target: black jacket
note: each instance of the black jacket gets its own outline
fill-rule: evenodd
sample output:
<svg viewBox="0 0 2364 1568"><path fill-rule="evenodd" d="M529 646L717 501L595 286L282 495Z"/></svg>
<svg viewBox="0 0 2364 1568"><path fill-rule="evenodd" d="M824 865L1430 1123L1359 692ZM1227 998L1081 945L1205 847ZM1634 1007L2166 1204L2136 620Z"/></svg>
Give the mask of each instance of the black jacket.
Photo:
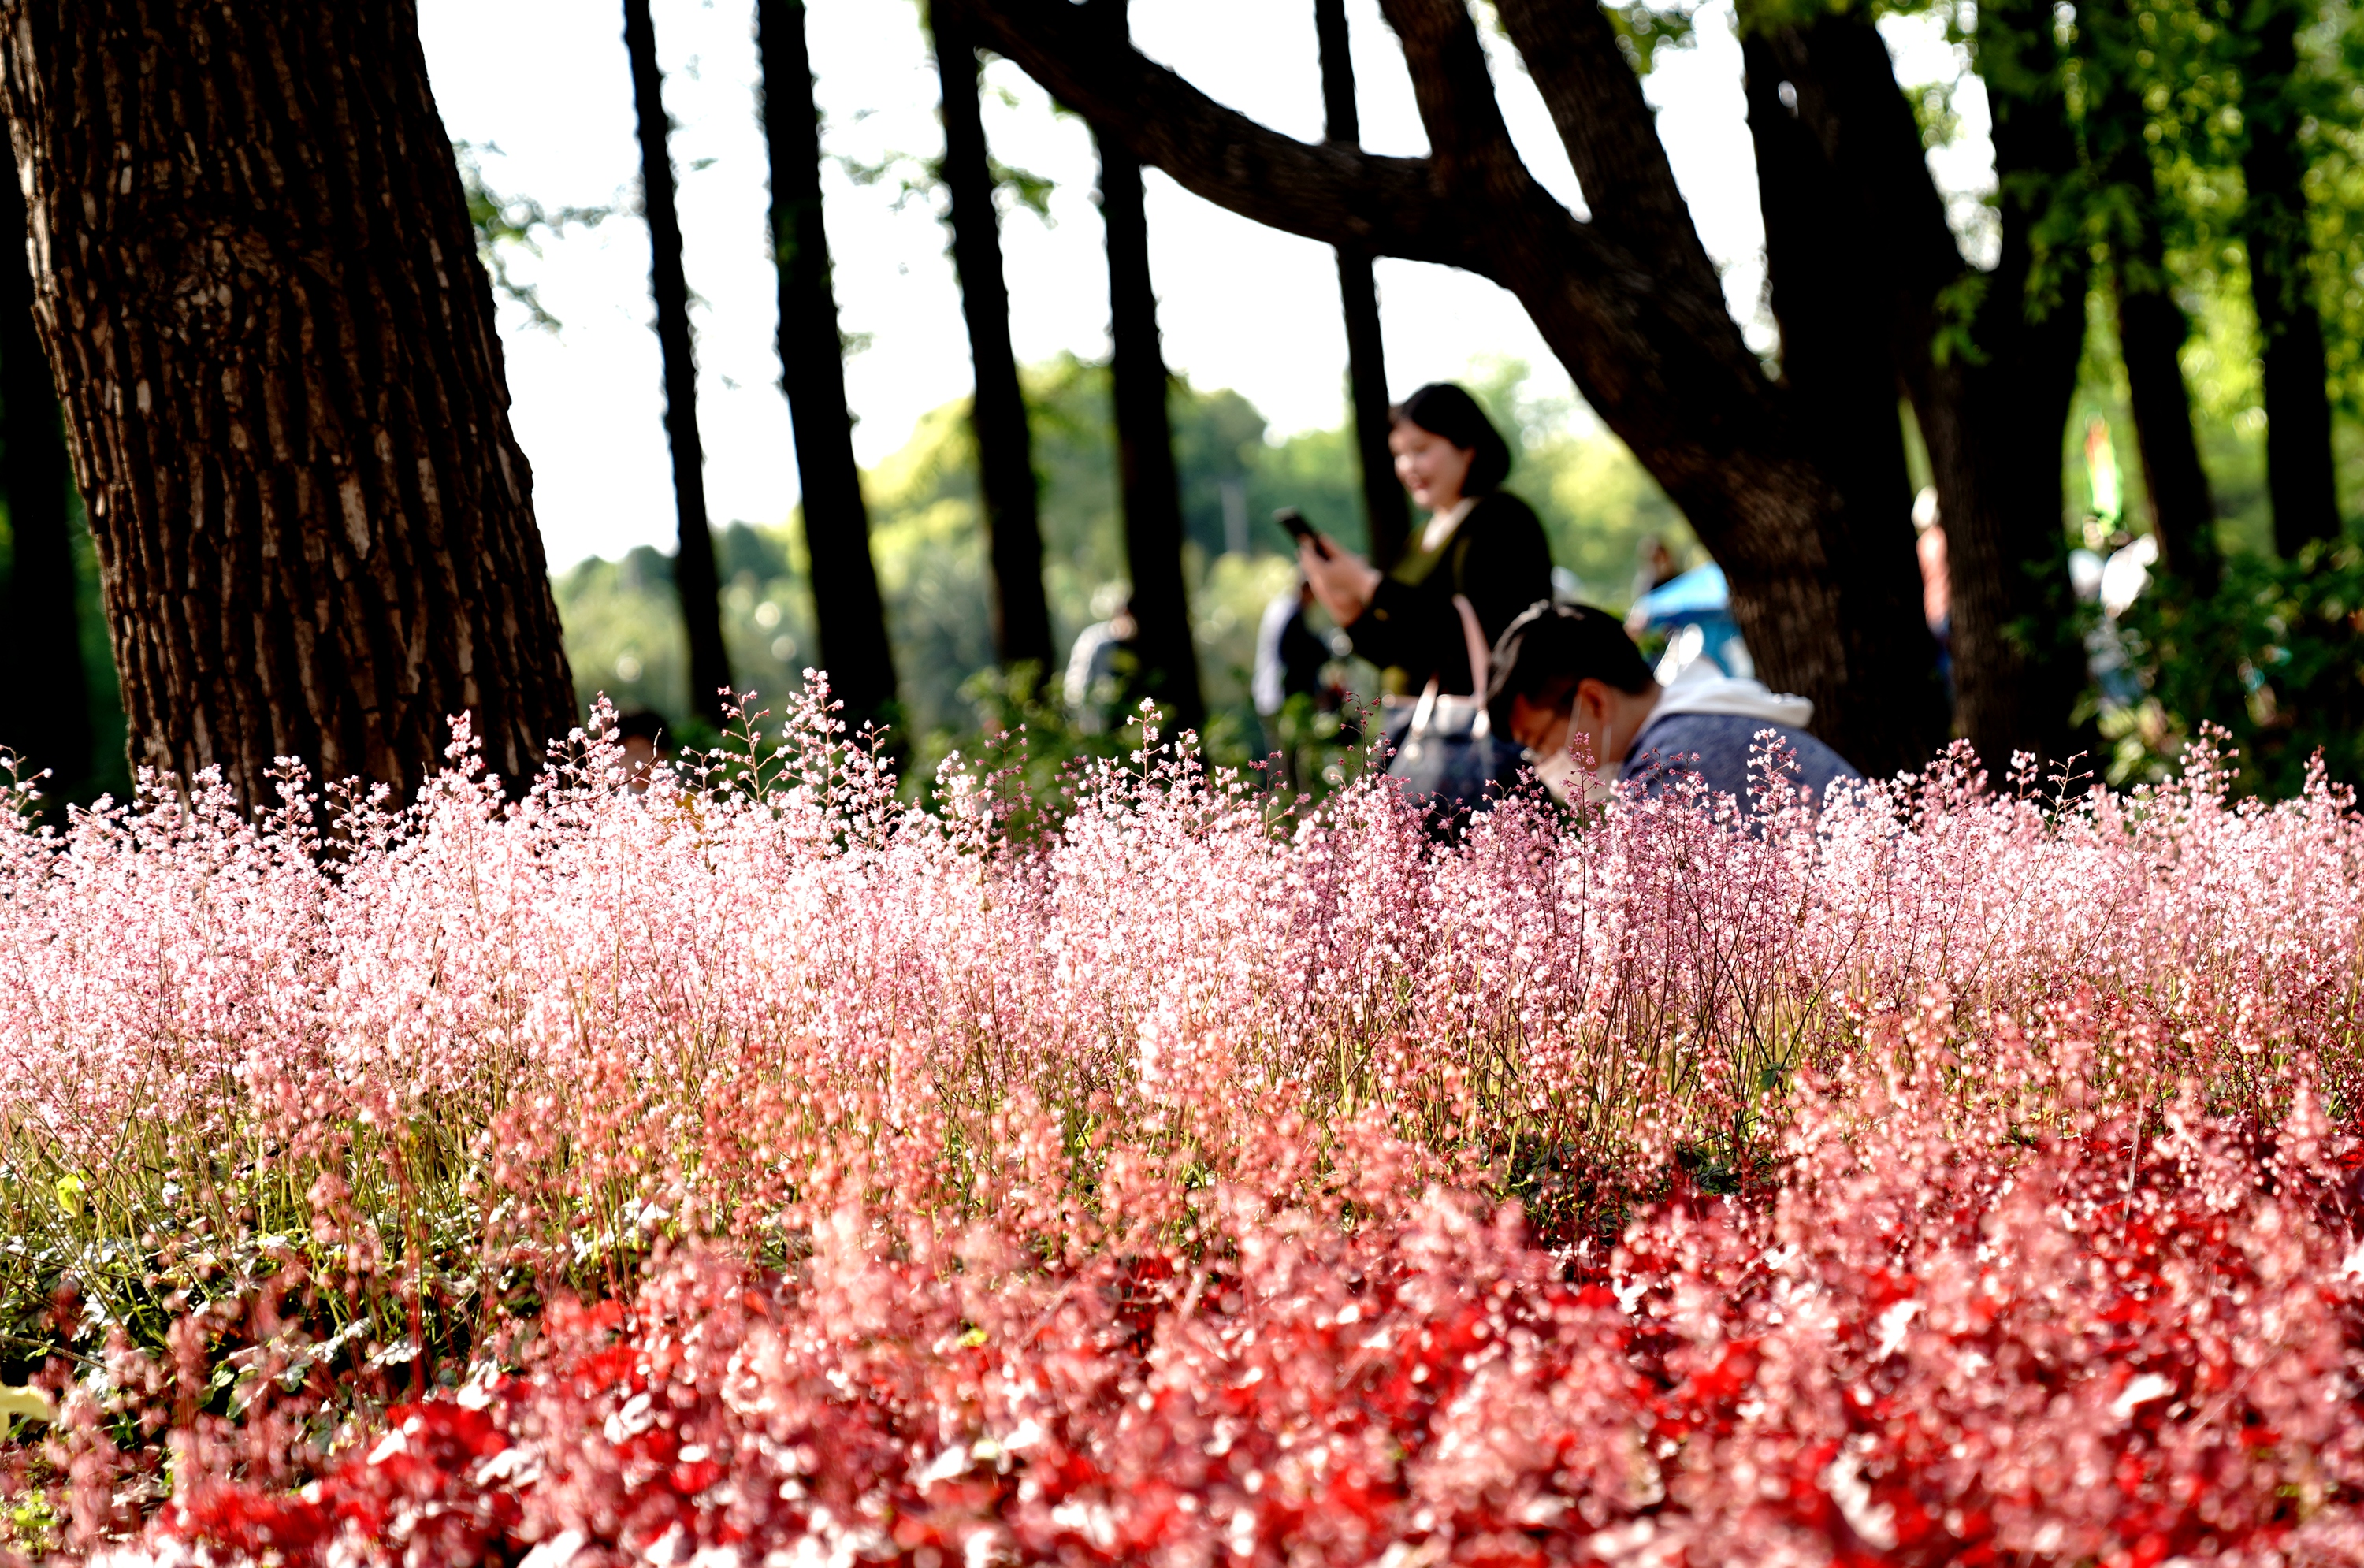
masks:
<svg viewBox="0 0 2364 1568"><path fill-rule="evenodd" d="M1553 594L1549 546L1536 514L1519 497L1499 490L1479 499L1438 551L1422 551L1416 534L1411 548L1380 583L1369 607L1346 629L1357 653L1381 667L1390 694L1417 695L1433 674L1446 695L1473 693L1464 628L1452 601L1456 593L1469 598L1489 647L1521 611Z"/></svg>

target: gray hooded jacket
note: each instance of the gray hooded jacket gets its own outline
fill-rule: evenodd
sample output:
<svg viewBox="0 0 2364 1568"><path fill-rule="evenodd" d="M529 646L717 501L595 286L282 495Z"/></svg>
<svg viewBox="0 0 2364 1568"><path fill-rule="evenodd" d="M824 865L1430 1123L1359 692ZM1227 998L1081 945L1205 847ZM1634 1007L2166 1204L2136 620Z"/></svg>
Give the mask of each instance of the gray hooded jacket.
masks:
<svg viewBox="0 0 2364 1568"><path fill-rule="evenodd" d="M1710 789L1750 800L1749 758L1758 732L1770 728L1795 752L1795 781L1822 801L1833 782L1857 780L1862 776L1844 758L1803 728L1812 717L1813 703L1795 695L1773 693L1759 681L1724 676L1704 659L1694 663L1664 690L1655 709L1630 746L1619 777L1643 780L1648 792L1656 795L1678 778L1695 773Z"/></svg>

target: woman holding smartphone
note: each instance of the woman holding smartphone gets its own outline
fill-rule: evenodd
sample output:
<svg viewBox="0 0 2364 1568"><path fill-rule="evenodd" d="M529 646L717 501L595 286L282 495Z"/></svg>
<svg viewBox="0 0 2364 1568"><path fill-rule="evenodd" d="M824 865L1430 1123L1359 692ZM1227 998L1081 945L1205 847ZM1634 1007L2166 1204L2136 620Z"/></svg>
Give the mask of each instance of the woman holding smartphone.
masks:
<svg viewBox="0 0 2364 1568"><path fill-rule="evenodd" d="M1549 546L1537 516L1522 499L1500 488L1511 462L1508 446L1467 392L1454 384L1431 384L1391 409L1390 446L1398 476L1429 517L1399 562L1385 573L1321 535L1300 536L1298 557L1314 595L1351 639L1355 651L1381 668L1389 736L1399 746L1392 772L1429 794L1472 805L1497 771L1482 719L1483 675L1471 668L1522 610L1553 595ZM1422 746L1427 736L1409 734L1419 716L1424 728L1443 725L1440 746ZM1437 778L1440 753L1456 756Z"/></svg>

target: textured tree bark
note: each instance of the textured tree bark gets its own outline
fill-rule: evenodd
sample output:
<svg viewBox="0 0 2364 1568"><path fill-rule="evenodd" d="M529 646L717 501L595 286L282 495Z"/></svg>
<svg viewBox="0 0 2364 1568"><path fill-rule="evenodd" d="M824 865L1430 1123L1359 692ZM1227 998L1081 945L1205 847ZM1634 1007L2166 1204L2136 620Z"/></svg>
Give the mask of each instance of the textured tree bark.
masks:
<svg viewBox="0 0 2364 1568"><path fill-rule="evenodd" d="M624 35L630 63L642 174L642 206L652 245L652 285L664 381L665 419L676 499L677 541L675 578L688 645L690 711L719 728L724 722L725 693L733 689L719 615L719 584L704 488L702 443L697 416L697 373L673 169L649 0L624 0Z"/></svg>
<svg viewBox="0 0 2364 1568"><path fill-rule="evenodd" d="M952 247L971 345L976 389L971 408L982 504L994 580L996 648L1005 667L1030 663L1047 680L1056 664L1043 576L1038 491L1027 412L1009 334L1009 302L994 201L994 183L979 106L979 70L974 37L943 6L930 6L946 139L942 175L949 193Z"/></svg>
<svg viewBox="0 0 2364 1568"><path fill-rule="evenodd" d="M2156 174L2145 134L2148 116L2135 66L2145 41L2124 9L2106 6L2080 14L2091 106L2084 119L2089 155L2102 171L2120 341L2154 530L2165 569L2202 595L2213 593L2221 576L2212 489L2197 448L2180 355L2190 324L2169 292Z"/></svg>
<svg viewBox="0 0 2364 1568"><path fill-rule="evenodd" d="M297 756L324 777L364 776L407 794L440 762L449 715L468 712L490 765L517 781L574 722L574 695L531 507L529 469L508 426L500 347L454 161L429 92L412 6L201 6L190 0L6 0L0 4L0 94L28 175L37 315L56 375L98 555L135 763L189 776L214 766L251 806L269 798L274 757Z"/></svg>
<svg viewBox="0 0 2364 1568"><path fill-rule="evenodd" d="M1780 334L1781 380L1840 498L1822 523L1850 679L1849 709L1868 716L1850 727L1850 761L1878 774L1924 764L1950 737L1951 713L1923 605L1896 364L1883 334L1861 330L1865 300L1878 297L1880 281L1866 275L1860 248L1853 242L1849 194L1840 187L1812 133L1780 95L1784 77L1768 40L1754 34L1743 39L1746 101L1765 226L1770 303Z"/></svg>
<svg viewBox="0 0 2364 1568"><path fill-rule="evenodd" d="M2259 331L2267 437L2267 466L2277 549L2287 557L2312 541L2339 536L2325 344L2314 288L2302 159L2297 143L2299 109L2292 98L2301 0L2270 0L2242 69L2243 173L2247 193L2241 223Z"/></svg>
<svg viewBox="0 0 2364 1568"><path fill-rule="evenodd" d="M2023 750L2057 762L2087 748L2069 720L2086 675L2063 563L2062 434L2083 339L2083 264L2071 251L2040 251L2036 239L2076 163L2047 11L2026 0L2002 0L1980 8L1978 38L1982 61L2010 90L1990 87L2001 201L2002 253L1996 269L1980 274L1962 261L1923 155L1919 134L1879 33L1859 17L1832 16L1766 37L1797 97L1800 120L1820 146L1845 198L1840 214L1868 315L1886 314L1889 343L1927 443L1947 537L1957 679L1956 728L1997 771Z"/></svg>
<svg viewBox="0 0 2364 1568"><path fill-rule="evenodd" d="M49 772L44 795L61 800L91 770L93 738L76 611L77 591L70 521L68 462L50 365L33 314L33 277L14 249L27 230L27 212L12 161L0 180L0 485L5 485L12 547L6 636L7 667L24 675L8 707L0 740L24 762L28 773Z"/></svg>
<svg viewBox="0 0 2364 1568"><path fill-rule="evenodd" d="M1100 163L1100 203L1106 228L1110 276L1113 387L1123 520L1132 587L1130 605L1138 630L1140 689L1167 709L1175 728L1199 730L1205 722L1181 554L1184 534L1167 403L1169 379L1163 361L1147 247L1147 228L1141 166L1129 150L1107 137L1096 137ZM1125 0L1090 0L1110 28L1122 29Z"/></svg>
<svg viewBox="0 0 2364 1568"><path fill-rule="evenodd" d="M867 516L851 439L841 332L833 293L820 176L820 148L803 0L757 0L757 24L764 123L771 172L771 224L778 291L778 352L794 428L820 662L853 723L885 718L897 693L895 669L869 539Z"/></svg>
<svg viewBox="0 0 2364 1568"><path fill-rule="evenodd" d="M1372 256L1366 247L1344 244L1335 248L1348 348L1350 394L1364 492L1369 558L1384 571L1399 558L1409 535L1409 504L1395 473L1388 442L1390 398L1385 371L1383 340ZM1315 0L1315 17L1325 106L1325 140L1334 145L1353 149L1359 141L1358 114L1344 0Z"/></svg>

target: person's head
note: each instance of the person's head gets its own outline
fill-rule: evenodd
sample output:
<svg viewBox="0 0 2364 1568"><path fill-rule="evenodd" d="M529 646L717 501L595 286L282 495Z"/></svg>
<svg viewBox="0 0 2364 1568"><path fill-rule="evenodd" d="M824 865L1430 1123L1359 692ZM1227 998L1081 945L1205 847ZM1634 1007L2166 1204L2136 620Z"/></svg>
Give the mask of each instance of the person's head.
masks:
<svg viewBox="0 0 2364 1568"><path fill-rule="evenodd" d="M1673 553L1664 539L1656 533L1643 537L1637 547L1637 558L1640 565L1655 578L1660 580L1675 574L1678 565Z"/></svg>
<svg viewBox="0 0 2364 1568"><path fill-rule="evenodd" d="M1493 730L1523 745L1537 760L1539 773L1566 756L1573 743L1582 741L1597 767L1620 763L1655 702L1658 688L1646 663L1616 617L1596 607L1544 602L1533 606L1511 623L1494 647L1486 699Z"/></svg>
<svg viewBox="0 0 2364 1568"><path fill-rule="evenodd" d="M1390 410L1389 449L1394 455L1396 473L1417 504L1432 511L1447 510L1464 498L1488 495L1501 484L1511 466L1511 450L1471 395L1456 384L1440 383L1424 385Z"/></svg>

